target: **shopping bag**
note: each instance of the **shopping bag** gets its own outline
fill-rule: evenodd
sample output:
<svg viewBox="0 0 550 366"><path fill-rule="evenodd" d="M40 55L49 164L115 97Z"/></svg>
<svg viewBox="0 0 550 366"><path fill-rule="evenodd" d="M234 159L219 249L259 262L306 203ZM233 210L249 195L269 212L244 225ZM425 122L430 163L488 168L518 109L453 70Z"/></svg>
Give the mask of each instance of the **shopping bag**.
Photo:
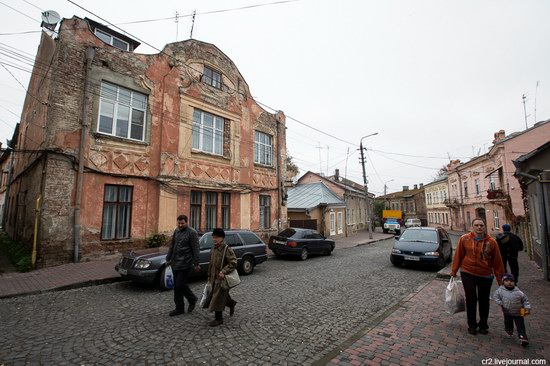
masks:
<svg viewBox="0 0 550 366"><path fill-rule="evenodd" d="M212 291L212 285L208 283L207 283L204 288L200 302L200 306L203 308L207 308L209 305L211 299Z"/></svg>
<svg viewBox="0 0 550 366"><path fill-rule="evenodd" d="M225 275L225 280L226 278L228 288L232 288L236 286L241 282L240 278L236 269L231 272Z"/></svg>
<svg viewBox="0 0 550 366"><path fill-rule="evenodd" d="M453 314L465 311L465 298L460 288L461 280L456 280L452 276L446 288L445 293L445 297L446 313Z"/></svg>
<svg viewBox="0 0 550 366"><path fill-rule="evenodd" d="M165 288L170 289L172 289L174 286L174 280L173 273L172 269L170 265L169 265L165 267L164 274L164 284Z"/></svg>

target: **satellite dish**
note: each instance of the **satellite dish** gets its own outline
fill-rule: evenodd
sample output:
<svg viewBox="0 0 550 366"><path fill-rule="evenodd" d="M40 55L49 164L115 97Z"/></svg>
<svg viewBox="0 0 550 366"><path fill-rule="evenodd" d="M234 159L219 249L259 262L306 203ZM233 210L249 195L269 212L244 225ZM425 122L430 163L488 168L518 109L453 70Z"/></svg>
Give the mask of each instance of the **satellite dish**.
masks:
<svg viewBox="0 0 550 366"><path fill-rule="evenodd" d="M47 11L42 12L42 22L41 26L47 28L51 30L54 30L57 24L61 19L59 14L55 11L51 10L47 10Z"/></svg>

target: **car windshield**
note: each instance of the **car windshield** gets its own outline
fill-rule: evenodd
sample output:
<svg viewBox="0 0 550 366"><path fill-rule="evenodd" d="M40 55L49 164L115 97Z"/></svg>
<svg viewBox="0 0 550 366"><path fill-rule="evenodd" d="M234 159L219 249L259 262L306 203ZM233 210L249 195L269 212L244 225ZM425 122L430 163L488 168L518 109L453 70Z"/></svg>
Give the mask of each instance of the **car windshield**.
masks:
<svg viewBox="0 0 550 366"><path fill-rule="evenodd" d="M387 219L386 222L389 223L397 223L397 219Z"/></svg>
<svg viewBox="0 0 550 366"><path fill-rule="evenodd" d="M437 232L434 230L413 230L409 229L404 232L399 239L401 241L413 241L428 242L437 243Z"/></svg>

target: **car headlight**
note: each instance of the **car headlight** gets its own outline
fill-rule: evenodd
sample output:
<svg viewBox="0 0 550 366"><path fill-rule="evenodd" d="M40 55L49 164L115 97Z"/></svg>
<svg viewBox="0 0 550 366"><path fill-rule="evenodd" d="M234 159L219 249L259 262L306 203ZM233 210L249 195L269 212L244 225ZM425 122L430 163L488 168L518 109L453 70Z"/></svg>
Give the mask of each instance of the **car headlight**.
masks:
<svg viewBox="0 0 550 366"><path fill-rule="evenodd" d="M439 256L439 252L426 252L425 255L428 256L433 256L437 257Z"/></svg>
<svg viewBox="0 0 550 366"><path fill-rule="evenodd" d="M148 268L151 264L151 261L142 259L138 259L140 260L137 260L134 266L134 268L140 269L144 269Z"/></svg>
<svg viewBox="0 0 550 366"><path fill-rule="evenodd" d="M399 223L398 225L397 223L396 228L399 229L400 227Z"/></svg>
<svg viewBox="0 0 550 366"><path fill-rule="evenodd" d="M396 248L392 249L392 254L401 254L401 251L398 249L394 249Z"/></svg>

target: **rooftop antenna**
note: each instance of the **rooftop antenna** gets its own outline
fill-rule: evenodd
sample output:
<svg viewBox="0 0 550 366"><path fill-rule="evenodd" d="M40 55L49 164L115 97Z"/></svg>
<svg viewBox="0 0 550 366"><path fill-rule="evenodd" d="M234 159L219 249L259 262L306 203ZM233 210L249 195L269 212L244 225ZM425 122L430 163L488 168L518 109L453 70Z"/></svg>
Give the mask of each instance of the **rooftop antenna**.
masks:
<svg viewBox="0 0 550 366"><path fill-rule="evenodd" d="M539 83L539 81L536 82L536 87L534 103L534 123L537 123L536 112L536 107L537 95Z"/></svg>
<svg viewBox="0 0 550 366"><path fill-rule="evenodd" d="M195 22L196 10L194 10L192 18L192 23L190 35L190 39L192 39L193 35L194 24Z"/></svg>
<svg viewBox="0 0 550 366"><path fill-rule="evenodd" d="M326 166L327 165L326 175L328 178L329 174L329 169L328 171L329 167L329 146L327 144L327 162Z"/></svg>
<svg viewBox="0 0 550 366"><path fill-rule="evenodd" d="M323 147L321 147L320 142L318 142L318 146L315 148L319 149L319 160L320 168L319 172L321 176L322 174L322 162L321 153L321 149L323 149Z"/></svg>
<svg viewBox="0 0 550 366"><path fill-rule="evenodd" d="M525 129L526 129L530 128L527 126L527 109L525 107L525 102L527 101L527 97L524 93L521 98L522 100L523 98L523 114L525 118Z"/></svg>
<svg viewBox="0 0 550 366"><path fill-rule="evenodd" d="M179 12L177 11L175 11L175 20L174 20L176 24L176 40L175 38L176 42L178 40L179 26Z"/></svg>

